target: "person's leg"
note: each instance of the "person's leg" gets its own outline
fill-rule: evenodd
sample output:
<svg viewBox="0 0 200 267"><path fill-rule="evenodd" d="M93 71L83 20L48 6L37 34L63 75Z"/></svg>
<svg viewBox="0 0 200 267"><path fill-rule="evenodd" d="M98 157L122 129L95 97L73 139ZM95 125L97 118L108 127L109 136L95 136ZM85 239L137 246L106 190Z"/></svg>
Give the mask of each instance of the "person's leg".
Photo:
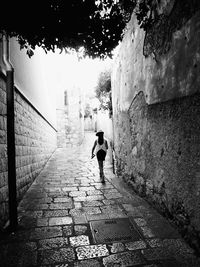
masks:
<svg viewBox="0 0 200 267"><path fill-rule="evenodd" d="M98 161L100 174L100 178L103 182L104 181L104 177L103 168L103 161L99 160Z"/></svg>
<svg viewBox="0 0 200 267"><path fill-rule="evenodd" d="M101 177L102 177L103 171L103 163L102 165L103 161L99 160L98 161L99 168L100 176Z"/></svg>

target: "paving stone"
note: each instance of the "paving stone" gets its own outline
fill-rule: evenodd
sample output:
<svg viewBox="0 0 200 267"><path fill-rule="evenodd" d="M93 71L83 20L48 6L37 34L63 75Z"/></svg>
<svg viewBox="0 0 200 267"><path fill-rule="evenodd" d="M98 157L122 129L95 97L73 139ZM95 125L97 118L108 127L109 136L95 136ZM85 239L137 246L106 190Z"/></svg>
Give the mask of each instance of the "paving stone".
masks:
<svg viewBox="0 0 200 267"><path fill-rule="evenodd" d="M73 208L75 209L71 209L69 212L70 215L75 216L82 216L83 214L84 213L82 208Z"/></svg>
<svg viewBox="0 0 200 267"><path fill-rule="evenodd" d="M81 202L74 202L74 207L78 209L81 208L82 208L82 206Z"/></svg>
<svg viewBox="0 0 200 267"><path fill-rule="evenodd" d="M92 259L88 259L90 260L85 260L77 262L74 263L74 267L101 267L101 264L97 261L99 260Z"/></svg>
<svg viewBox="0 0 200 267"><path fill-rule="evenodd" d="M10 267L21 266L25 267L25 266L29 267L33 266L37 266L37 250L36 252L37 247L35 242L25 242L21 243L17 242L18 243L11 243L1 246L0 247L0 266L5 267Z"/></svg>
<svg viewBox="0 0 200 267"><path fill-rule="evenodd" d="M71 191L70 193L69 191L69 196L72 197L85 197L86 195L87 194L83 191Z"/></svg>
<svg viewBox="0 0 200 267"><path fill-rule="evenodd" d="M148 238L152 238L155 237L154 233L152 231L149 227L145 226L141 227L140 228L140 229L144 237Z"/></svg>
<svg viewBox="0 0 200 267"><path fill-rule="evenodd" d="M27 217L40 218L44 215L42 214L46 211L26 211L26 215Z"/></svg>
<svg viewBox="0 0 200 267"><path fill-rule="evenodd" d="M129 252L124 252L116 254L113 254L107 257L103 258L103 263L105 267L113 267L120 266L118 267L133 266L137 266L140 264L145 264L146 262L144 258L143 257L140 252L136 251L133 251Z"/></svg>
<svg viewBox="0 0 200 267"><path fill-rule="evenodd" d="M71 246L75 247L88 245L90 244L89 239L89 237L85 235L81 235L77 236L69 237L69 239Z"/></svg>
<svg viewBox="0 0 200 267"><path fill-rule="evenodd" d="M48 193L49 196L53 198L59 198L68 197L68 193L67 192L59 191L61 192L52 193Z"/></svg>
<svg viewBox="0 0 200 267"><path fill-rule="evenodd" d="M60 187L54 188L56 187L51 187L47 188L46 186L45 191L48 192L60 192L61 190L61 188Z"/></svg>
<svg viewBox="0 0 200 267"><path fill-rule="evenodd" d="M46 218L38 218L37 221L37 227L44 226L48 226L48 220L50 219Z"/></svg>
<svg viewBox="0 0 200 267"><path fill-rule="evenodd" d="M162 247L163 245L163 244L162 240L156 238L154 239L155 238L147 240L146 241L149 245L151 248Z"/></svg>
<svg viewBox="0 0 200 267"><path fill-rule="evenodd" d="M30 203L26 208L26 210L47 210L49 206L48 204L39 204L35 205L35 204L30 202Z"/></svg>
<svg viewBox="0 0 200 267"><path fill-rule="evenodd" d="M86 201L90 201L103 200L104 198L104 196L102 195L98 195L96 196L88 196L86 197Z"/></svg>
<svg viewBox="0 0 200 267"><path fill-rule="evenodd" d="M82 209L84 213L89 214L97 214L101 213L101 211L99 207L83 207Z"/></svg>
<svg viewBox="0 0 200 267"><path fill-rule="evenodd" d="M61 225L72 224L72 218L68 216L64 217L61 217L49 218L49 226L57 225Z"/></svg>
<svg viewBox="0 0 200 267"><path fill-rule="evenodd" d="M43 199L47 197L47 194L44 192L38 192L38 190L35 190L31 192L30 190L28 193L24 198L24 200L29 199L29 200L32 199Z"/></svg>
<svg viewBox="0 0 200 267"><path fill-rule="evenodd" d="M87 187L83 186L79 186L79 190L82 191L90 191L95 190L95 187L93 186L85 186Z"/></svg>
<svg viewBox="0 0 200 267"><path fill-rule="evenodd" d="M87 206L85 207L90 206L94 206L92 207L97 206L102 206L103 204L103 203L97 200L98 201L88 201L82 202L83 206Z"/></svg>
<svg viewBox="0 0 200 267"><path fill-rule="evenodd" d="M49 264L53 264L65 262L71 262L75 260L75 254L73 249L69 247L67 248L61 248L58 250L44 250L40 251L39 256L39 263L42 264L48 265Z"/></svg>
<svg viewBox="0 0 200 267"><path fill-rule="evenodd" d="M163 242L163 246L171 250L172 252L173 250L176 254L180 254L184 256L184 255L189 254L193 254L194 252L194 250L185 243L183 239L164 239Z"/></svg>
<svg viewBox="0 0 200 267"><path fill-rule="evenodd" d="M44 239L49 238L62 236L62 231L61 227L56 226L54 227L45 227L35 228L34 231L31 232L30 238L31 240L38 239Z"/></svg>
<svg viewBox="0 0 200 267"><path fill-rule="evenodd" d="M29 229L37 226L37 218L35 217L27 216L26 213L24 217L23 215L20 219L20 223L21 227L23 227L25 229Z"/></svg>
<svg viewBox="0 0 200 267"><path fill-rule="evenodd" d="M69 215L68 210L47 210L43 212L43 216L46 217L63 217Z"/></svg>
<svg viewBox="0 0 200 267"><path fill-rule="evenodd" d="M116 200L109 200L111 199L107 200L109 199L105 199L101 201L106 205L115 205L117 203Z"/></svg>
<svg viewBox="0 0 200 267"><path fill-rule="evenodd" d="M149 240L147 241L150 246L154 248L158 247L163 248L172 255L177 258L184 258L189 257L187 258L193 257L193 253L194 253L193 249L188 246L182 239L166 239L162 240L156 239L152 239L154 240Z"/></svg>
<svg viewBox="0 0 200 267"><path fill-rule="evenodd" d="M66 192L74 191L78 190L78 187L76 186L65 186L67 187L63 187L62 190Z"/></svg>
<svg viewBox="0 0 200 267"><path fill-rule="evenodd" d="M125 244L125 246L128 250L132 250L143 249L147 247L147 245L144 241L140 240L139 241L129 242Z"/></svg>
<svg viewBox="0 0 200 267"><path fill-rule="evenodd" d="M117 253L125 251L125 245L124 244L119 242L120 243L113 243L113 244L109 246L111 251L111 253Z"/></svg>
<svg viewBox="0 0 200 267"><path fill-rule="evenodd" d="M163 218L159 215L157 216L149 217L145 219L142 220L141 218L135 219L135 221L141 228L143 232L147 232L148 230L149 228L152 234L151 236L152 236L163 239L168 238L180 238L180 236L177 230L173 227L170 224L167 220Z"/></svg>
<svg viewBox="0 0 200 267"><path fill-rule="evenodd" d="M112 184L108 183L103 184L101 183L91 183L91 185L94 185L96 189L105 189L108 188L106 189L114 188L114 186Z"/></svg>
<svg viewBox="0 0 200 267"><path fill-rule="evenodd" d="M122 193L108 193L104 194L104 195L106 199L114 199L122 197L124 197L120 194Z"/></svg>
<svg viewBox="0 0 200 267"><path fill-rule="evenodd" d="M159 247L159 248L150 249L146 249L142 250L142 253L147 260L151 261L155 260L170 259L174 259L172 254L164 248Z"/></svg>
<svg viewBox="0 0 200 267"><path fill-rule="evenodd" d="M75 234L79 235L83 234L87 232L88 228L86 225L75 225L74 228Z"/></svg>
<svg viewBox="0 0 200 267"><path fill-rule="evenodd" d="M73 208L73 203L72 202L69 202L65 203L60 203L50 204L49 209L52 210L59 209L57 210L64 209L68 209Z"/></svg>
<svg viewBox="0 0 200 267"><path fill-rule="evenodd" d="M62 198L59 197L55 198L54 199L54 203L67 203L71 202L71 198L67 197L63 198L65 197Z"/></svg>
<svg viewBox="0 0 200 267"><path fill-rule="evenodd" d="M85 259L89 259L92 258L105 256L109 255L109 252L106 246L107 245L88 245L90 246L85 246L76 248L76 250L77 256L79 260Z"/></svg>
<svg viewBox="0 0 200 267"><path fill-rule="evenodd" d="M112 219L113 218L126 218L127 216L123 210L117 205L112 205L107 206L103 206L99 208L101 209L103 214L107 214L108 218Z"/></svg>
<svg viewBox="0 0 200 267"><path fill-rule="evenodd" d="M141 208L142 206L137 207L133 207L131 204L123 204L124 209L127 211L129 216L133 216L134 218L137 217L141 217L139 218L143 217L144 212L141 210Z"/></svg>
<svg viewBox="0 0 200 267"><path fill-rule="evenodd" d="M143 218L138 218L134 219L134 220L138 226L142 227L147 225L147 223L145 219Z"/></svg>
<svg viewBox="0 0 200 267"><path fill-rule="evenodd" d="M98 195L102 195L103 193L99 190L91 190L86 192L88 196Z"/></svg>
<svg viewBox="0 0 200 267"><path fill-rule="evenodd" d="M100 220L110 219L109 218L111 217L107 214L101 213L99 214L88 214L86 215L87 221Z"/></svg>
<svg viewBox="0 0 200 267"><path fill-rule="evenodd" d="M139 196L121 193L121 186L115 178L110 167L106 167L106 184L101 184L99 177L98 164L87 157L91 151L88 145L87 149L72 147L64 149L58 149L51 158L43 170L34 182L19 205L19 229L5 237L0 236L0 266L5 267L30 267L34 266L47 267L84 267L115 266L182 267L199 267L200 263L194 255L192 251L180 237L175 229L143 200ZM90 226L93 221L112 220L120 220L128 217L131 218L132 223L140 232L137 239L127 243L128 239L122 241L118 235L115 242L109 239L107 246L101 240L97 246L88 243L91 232ZM46 226L50 221L51 226ZM140 240L143 235L144 240Z"/></svg>
<svg viewBox="0 0 200 267"><path fill-rule="evenodd" d="M73 235L72 234L72 226L70 225L66 225L64 226L63 227L63 235L64 237L69 236Z"/></svg>
<svg viewBox="0 0 200 267"><path fill-rule="evenodd" d="M118 195L119 191L115 188L108 188L110 189L106 188L101 188L103 189L99 190L105 194L111 194L115 193L113 194L117 193Z"/></svg>
<svg viewBox="0 0 200 267"><path fill-rule="evenodd" d="M88 222L88 220L86 216L84 215L76 216L78 215L73 215L72 218L73 216L73 220L75 224L84 224ZM88 215L91 216L95 216L93 215Z"/></svg>
<svg viewBox="0 0 200 267"><path fill-rule="evenodd" d="M80 186L84 186L87 187L91 186L90 182L82 182L81 180Z"/></svg>
<svg viewBox="0 0 200 267"><path fill-rule="evenodd" d="M69 243L67 238L59 237L57 238L53 238L41 240L39 240L39 247L40 251L42 248L42 250L47 249L53 249L63 247L68 245Z"/></svg>
<svg viewBox="0 0 200 267"><path fill-rule="evenodd" d="M84 197L76 197L72 198L74 199L74 202L82 202L87 201L87 197L86 196Z"/></svg>

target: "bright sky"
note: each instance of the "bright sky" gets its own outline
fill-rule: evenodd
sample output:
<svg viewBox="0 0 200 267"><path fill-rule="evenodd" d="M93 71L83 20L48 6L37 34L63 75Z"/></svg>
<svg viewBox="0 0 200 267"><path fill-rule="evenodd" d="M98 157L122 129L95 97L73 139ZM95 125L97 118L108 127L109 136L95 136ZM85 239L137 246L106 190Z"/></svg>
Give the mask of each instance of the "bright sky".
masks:
<svg viewBox="0 0 200 267"><path fill-rule="evenodd" d="M111 59L103 61L99 59L94 60L87 58L80 60L79 61L76 53L67 54L63 51L60 55L60 50L58 50L54 53L50 51L46 54L42 48L36 48L34 55L30 59L26 54L25 49L20 50L19 45L15 39L12 39L11 46L11 61L15 70L15 83L17 86L39 111L46 116L55 121L55 108L64 103L64 90L73 90L79 87L81 91L88 95L91 91L91 95L94 95L94 89L97 84L97 80L100 72L108 68L111 63Z"/></svg>
<svg viewBox="0 0 200 267"><path fill-rule="evenodd" d="M55 73L56 71L56 77L55 77L57 84L59 80L61 90L62 90L75 85L76 86L80 87L87 93L94 91L94 87L96 86L98 77L100 72L108 68L111 63L111 59L102 60L98 59L93 59L87 58L79 60L74 52L74 54L68 54L56 52L57 53L48 53L46 57L46 66L48 69L51 65L51 70Z"/></svg>

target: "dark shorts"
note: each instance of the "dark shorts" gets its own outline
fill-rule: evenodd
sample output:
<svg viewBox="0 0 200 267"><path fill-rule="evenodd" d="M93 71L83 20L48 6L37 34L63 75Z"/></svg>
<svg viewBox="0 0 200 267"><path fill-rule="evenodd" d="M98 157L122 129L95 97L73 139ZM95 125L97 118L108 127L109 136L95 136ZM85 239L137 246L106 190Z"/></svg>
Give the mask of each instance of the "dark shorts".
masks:
<svg viewBox="0 0 200 267"><path fill-rule="evenodd" d="M96 157L97 155L97 160L100 161L104 161L106 156L106 152L105 151L101 149L101 150L98 151Z"/></svg>

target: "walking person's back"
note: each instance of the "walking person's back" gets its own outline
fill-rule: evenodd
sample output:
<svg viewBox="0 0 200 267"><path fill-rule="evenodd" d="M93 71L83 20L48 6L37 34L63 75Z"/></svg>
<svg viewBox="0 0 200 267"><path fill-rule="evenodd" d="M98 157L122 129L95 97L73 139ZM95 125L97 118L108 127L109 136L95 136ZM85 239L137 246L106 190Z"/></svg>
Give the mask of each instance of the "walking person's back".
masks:
<svg viewBox="0 0 200 267"><path fill-rule="evenodd" d="M105 139L104 138L104 132L101 130L99 130L96 134L97 137L98 135L98 139L96 140L95 141L92 150L92 158L96 155L98 161L100 176L100 180L103 182L105 182L105 179L103 167L107 152L108 146L107 140ZM95 155L94 153L95 150Z"/></svg>

